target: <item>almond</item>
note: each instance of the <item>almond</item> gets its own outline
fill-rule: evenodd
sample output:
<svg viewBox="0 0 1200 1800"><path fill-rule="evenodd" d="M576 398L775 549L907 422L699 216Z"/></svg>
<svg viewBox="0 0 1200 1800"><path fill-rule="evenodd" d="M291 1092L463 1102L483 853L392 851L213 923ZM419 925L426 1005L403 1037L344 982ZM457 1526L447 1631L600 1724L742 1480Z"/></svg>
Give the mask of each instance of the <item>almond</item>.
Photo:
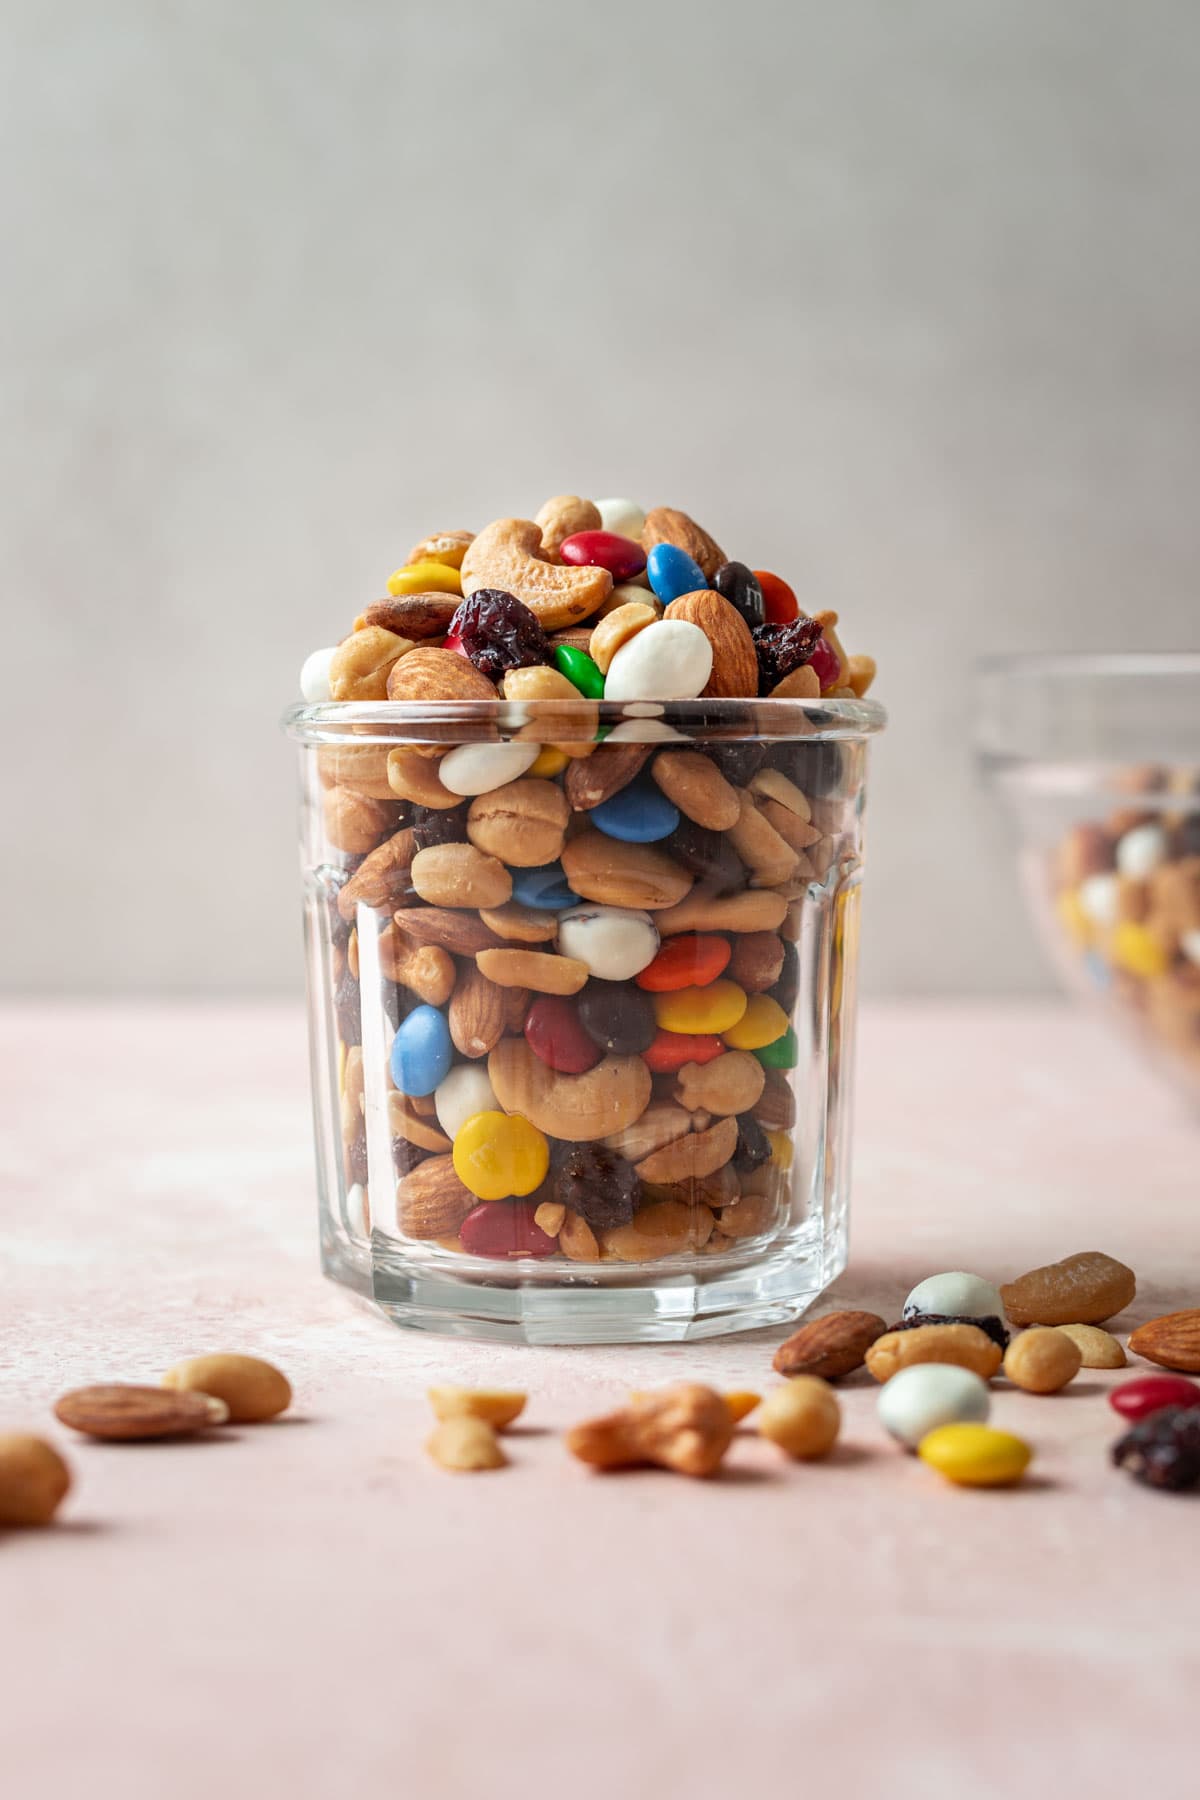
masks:
<svg viewBox="0 0 1200 1800"><path fill-rule="evenodd" d="M570 810L565 794L553 780L526 776L475 797L469 806L466 835L476 848L499 859L508 867L541 867L558 860L562 851Z"/></svg>
<svg viewBox="0 0 1200 1800"><path fill-rule="evenodd" d="M502 1040L506 1023L506 991L487 978L474 962L461 964L457 982L450 1000L447 1017L452 1041L462 1055L475 1060L486 1055Z"/></svg>
<svg viewBox="0 0 1200 1800"><path fill-rule="evenodd" d="M416 853L411 865L410 874L412 885L421 898L434 906L474 908L505 904L512 896L512 878L498 858L484 853L469 843L435 844Z"/></svg>
<svg viewBox="0 0 1200 1800"><path fill-rule="evenodd" d="M1099 1323L1125 1309L1136 1296L1136 1278L1132 1270L1101 1252L1085 1252L1034 1270L1000 1288L1007 1317L1016 1325L1082 1323Z"/></svg>
<svg viewBox="0 0 1200 1800"><path fill-rule="evenodd" d="M871 1374L882 1385L901 1369L920 1363L946 1363L971 1369L986 1381L996 1375L1002 1360L1002 1353L998 1344L981 1329L973 1324L950 1323L922 1326L907 1330L889 1331L878 1337L866 1351L864 1359Z"/></svg>
<svg viewBox="0 0 1200 1800"><path fill-rule="evenodd" d="M399 908L392 916L398 930L413 943L437 945L457 955L473 955L481 949L500 947L503 941L486 923L483 914L438 907Z"/></svg>
<svg viewBox="0 0 1200 1800"><path fill-rule="evenodd" d="M753 1110L754 1116L765 1129L789 1131L794 1127L796 1116L795 1095L783 1070L766 1069L763 1093Z"/></svg>
<svg viewBox="0 0 1200 1800"><path fill-rule="evenodd" d="M868 1349L888 1331L884 1318L864 1311L846 1311L827 1315L805 1324L780 1345L773 1360L773 1368L782 1375L812 1374L827 1380L835 1380L862 1366Z"/></svg>
<svg viewBox="0 0 1200 1800"><path fill-rule="evenodd" d="M477 966L488 979L507 989L521 988L540 993L563 996L578 993L587 982L589 973L587 965L575 959L548 952L510 947L485 950L478 953L476 959Z"/></svg>
<svg viewBox="0 0 1200 1800"><path fill-rule="evenodd" d="M142 1440L195 1433L229 1421L229 1407L222 1401L202 1392L172 1392L159 1387L120 1383L96 1385L73 1390L61 1396L54 1406L55 1416L68 1427L95 1438L116 1441Z"/></svg>
<svg viewBox="0 0 1200 1800"><path fill-rule="evenodd" d="M441 591L389 597L369 604L361 616L361 627L379 626L404 638L415 640L444 637L454 613L461 602L458 596Z"/></svg>
<svg viewBox="0 0 1200 1800"><path fill-rule="evenodd" d="M658 506L646 515L641 542L648 553L658 543L669 543L686 552L699 565L707 579L711 581L716 571L727 559L717 542L687 514L677 509ZM753 686L743 692L754 693L758 685Z"/></svg>
<svg viewBox="0 0 1200 1800"><path fill-rule="evenodd" d="M573 810L578 812L591 810L628 785L642 769L655 746L651 744L625 743L616 745L602 745L585 761L574 761L563 776L566 795Z"/></svg>
<svg viewBox="0 0 1200 1800"><path fill-rule="evenodd" d="M701 590L681 597L668 604L664 614L665 619L682 619L697 626L710 641L713 651L712 671L701 697L725 698L754 695L758 692L758 663L754 642L745 619L725 598L710 590Z"/></svg>
<svg viewBox="0 0 1200 1800"><path fill-rule="evenodd" d="M586 830L566 845L560 862L570 888L584 900L638 910L654 911L671 907L684 899L692 885L692 877L656 845L623 842L617 847L613 839L600 831ZM593 757L586 766L592 768L600 757Z"/></svg>
<svg viewBox="0 0 1200 1800"><path fill-rule="evenodd" d="M397 1191L397 1216L400 1229L405 1235L420 1239L435 1239L455 1236L467 1215L478 1202L457 1176L450 1155L430 1156L410 1171L399 1181Z"/></svg>
<svg viewBox="0 0 1200 1800"><path fill-rule="evenodd" d="M1128 1338L1129 1348L1135 1353L1163 1367L1184 1372L1200 1372L1200 1309L1187 1309L1159 1317L1138 1327Z"/></svg>
<svg viewBox="0 0 1200 1800"><path fill-rule="evenodd" d="M736 823L740 814L739 794L709 758L698 752L686 750L669 750L658 753L651 768L653 778L660 789L685 816L707 829L725 831Z"/></svg>
<svg viewBox="0 0 1200 1800"><path fill-rule="evenodd" d="M444 649L421 647L406 653L393 667L387 681L387 697L394 702L439 702L496 699L496 690L492 682L478 671L465 657Z"/></svg>
<svg viewBox="0 0 1200 1800"><path fill-rule="evenodd" d="M346 922L353 922L359 904L389 910L400 904L410 891L409 871L415 850L412 828L406 828L387 839L369 854L339 892L337 902L339 914Z"/></svg>

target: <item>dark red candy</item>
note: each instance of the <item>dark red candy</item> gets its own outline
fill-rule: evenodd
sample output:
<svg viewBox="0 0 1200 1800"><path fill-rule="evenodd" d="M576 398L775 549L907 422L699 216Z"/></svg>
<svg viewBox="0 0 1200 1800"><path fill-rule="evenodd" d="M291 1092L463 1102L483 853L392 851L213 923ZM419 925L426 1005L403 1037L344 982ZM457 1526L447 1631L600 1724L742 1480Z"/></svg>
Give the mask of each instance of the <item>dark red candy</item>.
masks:
<svg viewBox="0 0 1200 1800"><path fill-rule="evenodd" d="M539 996L531 1006L524 1025L524 1035L531 1050L548 1066L558 1072L578 1074L588 1071L601 1060L602 1052L584 1029L572 1000L558 996Z"/></svg>
<svg viewBox="0 0 1200 1800"><path fill-rule="evenodd" d="M673 1073L688 1063L704 1064L724 1053L726 1046L719 1036L704 1034L678 1033L663 1029L658 1031L653 1041L643 1054L644 1060L653 1073Z"/></svg>
<svg viewBox="0 0 1200 1800"><path fill-rule="evenodd" d="M1164 1374L1141 1376L1128 1380L1113 1388L1108 1395L1110 1406L1124 1418L1137 1421L1161 1409L1172 1406L1189 1407L1200 1406L1200 1386L1181 1375Z"/></svg>
<svg viewBox="0 0 1200 1800"><path fill-rule="evenodd" d="M481 1203L469 1213L461 1226L459 1236L464 1251L468 1254L497 1259L519 1258L523 1256L542 1257L553 1254L558 1244L535 1223L535 1203L525 1199Z"/></svg>
<svg viewBox="0 0 1200 1800"><path fill-rule="evenodd" d="M560 556L563 563L579 566L596 566L608 569L616 583L628 581L642 572L646 566L646 553L638 543L621 535L601 530L587 530L572 535L561 541Z"/></svg>

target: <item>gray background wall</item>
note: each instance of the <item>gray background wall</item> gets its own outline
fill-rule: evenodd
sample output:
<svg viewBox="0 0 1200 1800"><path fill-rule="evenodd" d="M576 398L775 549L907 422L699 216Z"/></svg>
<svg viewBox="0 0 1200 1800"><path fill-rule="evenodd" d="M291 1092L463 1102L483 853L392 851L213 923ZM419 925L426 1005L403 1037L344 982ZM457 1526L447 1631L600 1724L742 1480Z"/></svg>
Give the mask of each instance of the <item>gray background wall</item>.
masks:
<svg viewBox="0 0 1200 1800"><path fill-rule="evenodd" d="M445 0L430 6L318 0L42 0L2 6L4 276L0 384L9 423L0 452L0 567L6 618L3 773L10 919L0 976L14 990L287 990L300 978L289 758L274 728L306 650L338 636L419 534L535 507L553 491L615 492L692 509L736 555L789 573L808 602L839 607L851 646L876 652L895 725L877 752L866 942L874 991L1035 988L1045 977L1019 912L1007 847L972 782L965 669L983 648L1196 644L1200 457L1200 7L1192 0L741 0L736 5Z"/></svg>

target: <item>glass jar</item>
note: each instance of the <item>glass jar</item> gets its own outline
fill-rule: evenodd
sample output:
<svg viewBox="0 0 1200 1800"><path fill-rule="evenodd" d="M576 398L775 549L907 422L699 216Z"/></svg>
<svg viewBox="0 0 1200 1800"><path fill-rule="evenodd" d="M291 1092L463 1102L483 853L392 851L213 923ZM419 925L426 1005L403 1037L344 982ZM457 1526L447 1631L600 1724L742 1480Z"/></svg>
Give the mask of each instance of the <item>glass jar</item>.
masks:
<svg viewBox="0 0 1200 1800"><path fill-rule="evenodd" d="M1067 989L1096 1008L1142 1056L1196 1101L1200 1099L1200 654L1007 656L986 661L977 672L977 739L984 773L1009 810L1018 830L1020 881L1040 936Z"/></svg>
<svg viewBox="0 0 1200 1800"><path fill-rule="evenodd" d="M856 963L867 740L885 721L872 701L711 700L626 704L572 701L297 705L284 723L299 747L310 1041L323 1268L401 1324L444 1333L544 1344L701 1338L796 1318L846 1263Z"/></svg>

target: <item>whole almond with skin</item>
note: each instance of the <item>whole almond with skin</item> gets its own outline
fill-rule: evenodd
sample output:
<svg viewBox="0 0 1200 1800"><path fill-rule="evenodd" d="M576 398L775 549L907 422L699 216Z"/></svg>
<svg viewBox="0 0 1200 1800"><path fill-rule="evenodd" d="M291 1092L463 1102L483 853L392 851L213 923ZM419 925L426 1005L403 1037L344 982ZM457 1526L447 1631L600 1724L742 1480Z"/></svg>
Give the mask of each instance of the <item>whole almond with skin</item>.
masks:
<svg viewBox="0 0 1200 1800"><path fill-rule="evenodd" d="M542 778L525 776L472 799L467 817L467 835L474 847L502 860L509 867L542 867L557 860L562 850L570 809L565 794L555 782Z"/></svg>
<svg viewBox="0 0 1200 1800"><path fill-rule="evenodd" d="M1125 1309L1136 1296L1136 1278L1132 1270L1102 1252L1083 1252L1029 1272L1000 1289L1007 1317L1016 1325L1083 1323L1099 1323Z"/></svg>
<svg viewBox="0 0 1200 1800"><path fill-rule="evenodd" d="M493 701L497 698L494 685L463 656L438 648L421 647L408 651L393 667L387 681L387 697L394 702L447 702L479 699Z"/></svg>
<svg viewBox="0 0 1200 1800"><path fill-rule="evenodd" d="M192 1434L225 1423L231 1415L225 1401L201 1392L171 1393L159 1387L123 1383L95 1385L70 1391L59 1398L52 1409L60 1422L83 1434L108 1441L133 1441Z"/></svg>
<svg viewBox="0 0 1200 1800"><path fill-rule="evenodd" d="M716 571L727 559L717 542L686 513L674 508L658 507L647 513L641 541L647 553L658 543L669 543L686 552L699 565L707 579L711 581ZM753 694L758 686L756 681L754 686L742 691Z"/></svg>
<svg viewBox="0 0 1200 1800"><path fill-rule="evenodd" d="M655 758L651 768L653 778L660 789L685 816L707 829L724 831L736 823L740 815L739 794L709 758L698 752L682 749L661 751Z"/></svg>
<svg viewBox="0 0 1200 1800"><path fill-rule="evenodd" d="M557 495L546 501L534 517L541 533L541 547L545 555L555 560L559 557L562 540L584 530L599 530L602 525L601 514L593 502L577 495Z"/></svg>
<svg viewBox="0 0 1200 1800"><path fill-rule="evenodd" d="M578 993L587 982L589 973L587 965L573 958L542 951L510 947L480 951L476 958L477 965L487 978L506 988L525 988L539 993L564 996Z"/></svg>
<svg viewBox="0 0 1200 1800"><path fill-rule="evenodd" d="M656 845L623 842L618 845L605 833L588 829L567 844L560 859L569 887L583 899L637 910L654 911L674 906L686 896L692 885L692 877Z"/></svg>
<svg viewBox="0 0 1200 1800"><path fill-rule="evenodd" d="M416 944L438 945L456 955L473 955L481 949L501 947L504 940L491 929L481 913L427 906L397 909L393 915L394 923L402 935Z"/></svg>
<svg viewBox="0 0 1200 1800"><path fill-rule="evenodd" d="M462 591L467 597L480 588L496 588L516 595L533 613L546 632L574 626L597 610L610 593L613 583L608 571L594 566L568 567L547 562L542 552L542 530L534 521L508 518L491 522L475 539L467 551L462 567Z"/></svg>
<svg viewBox="0 0 1200 1800"><path fill-rule="evenodd" d="M485 854L470 843L433 844L414 856L410 869L411 884L420 897L433 906L472 908L500 905L512 898L512 879L506 867L498 858Z"/></svg>
<svg viewBox="0 0 1200 1800"><path fill-rule="evenodd" d="M488 1058L488 1075L502 1110L521 1114L546 1135L578 1143L623 1130L641 1116L651 1099L651 1074L641 1056L606 1056L588 1072L574 1076L553 1071L531 1051L523 1038L513 1037L498 1042Z"/></svg>
<svg viewBox="0 0 1200 1800"><path fill-rule="evenodd" d="M810 1374L829 1380L835 1380L863 1366L868 1349L888 1330L885 1319L865 1311L847 1311L830 1314L806 1323L779 1346L773 1360L774 1370L784 1376Z"/></svg>
<svg viewBox="0 0 1200 1800"><path fill-rule="evenodd" d="M454 613L460 603L459 596L442 592L426 593L389 597L370 603L356 621L356 629L378 626L413 641L444 638Z"/></svg>
<svg viewBox="0 0 1200 1800"><path fill-rule="evenodd" d="M600 745L586 762L574 762L564 773L564 788L573 811L588 811L610 798L629 784L641 770L655 748L653 744L624 743L617 745Z"/></svg>
<svg viewBox="0 0 1200 1800"><path fill-rule="evenodd" d="M210 1396L227 1407L230 1420L235 1423L257 1423L273 1418L287 1409L292 1399L291 1385L279 1369L263 1359L238 1353L217 1353L194 1357L174 1365L163 1377L163 1388L202 1397Z"/></svg>
<svg viewBox="0 0 1200 1800"><path fill-rule="evenodd" d="M758 663L754 642L745 619L727 600L712 590L701 590L673 600L665 609L664 619L681 619L697 626L710 641L713 651L712 671L701 697L729 698L753 695L758 692Z"/></svg>
<svg viewBox="0 0 1200 1800"><path fill-rule="evenodd" d="M908 1330L889 1331L877 1338L865 1352L864 1361L872 1376L882 1385L901 1369L921 1363L947 1363L970 1369L986 1381L991 1379L1001 1367L1002 1355L999 1345L982 1330L974 1325L953 1323L928 1325Z"/></svg>
<svg viewBox="0 0 1200 1800"><path fill-rule="evenodd" d="M415 851L414 833L406 827L387 839L369 854L339 892L337 902L339 914L346 922L353 922L359 904L389 910L401 904L409 890L409 871Z"/></svg>
<svg viewBox="0 0 1200 1800"><path fill-rule="evenodd" d="M789 1131L795 1126L796 1112L795 1095L783 1071L766 1069L762 1095L753 1109L753 1115L765 1129Z"/></svg>
<svg viewBox="0 0 1200 1800"><path fill-rule="evenodd" d="M504 1019L504 1030L506 1035L523 1034L524 1023L531 1003L532 995L528 988L517 986L502 988Z"/></svg>
<svg viewBox="0 0 1200 1800"><path fill-rule="evenodd" d="M429 1157L400 1179L397 1189L397 1218L400 1230L408 1236L420 1239L436 1239L456 1236L465 1218L478 1202L457 1176L451 1155Z"/></svg>
<svg viewBox="0 0 1200 1800"><path fill-rule="evenodd" d="M452 1041L461 1054L470 1059L478 1059L490 1053L503 1037L506 1023L506 1005L505 990L487 978L473 961L460 964L457 982L449 1003L447 1018Z"/></svg>
<svg viewBox="0 0 1200 1800"><path fill-rule="evenodd" d="M1137 1355L1168 1369L1184 1372L1200 1372L1200 1309L1186 1309L1154 1319L1137 1328L1128 1339L1129 1348Z"/></svg>

